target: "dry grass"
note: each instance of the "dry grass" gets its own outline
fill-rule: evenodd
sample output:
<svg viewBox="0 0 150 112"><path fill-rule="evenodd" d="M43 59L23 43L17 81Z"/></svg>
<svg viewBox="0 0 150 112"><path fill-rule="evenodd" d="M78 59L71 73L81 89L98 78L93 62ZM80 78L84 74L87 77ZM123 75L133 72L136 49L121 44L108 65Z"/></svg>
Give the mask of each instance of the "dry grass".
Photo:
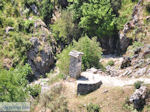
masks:
<svg viewBox="0 0 150 112"><path fill-rule="evenodd" d="M134 91L134 88L131 86L126 87L122 88L118 87L106 87L102 86L101 88L94 92L85 96L78 96L74 94L70 93L71 94L67 93L70 92L66 89L67 91L66 96L68 100L68 106L69 110L72 110L74 112L86 112L86 105L90 104L88 103L98 104L101 108L102 112L126 112L122 107L124 103L126 98L130 96ZM104 93L104 91L108 90L107 91L109 92Z"/></svg>

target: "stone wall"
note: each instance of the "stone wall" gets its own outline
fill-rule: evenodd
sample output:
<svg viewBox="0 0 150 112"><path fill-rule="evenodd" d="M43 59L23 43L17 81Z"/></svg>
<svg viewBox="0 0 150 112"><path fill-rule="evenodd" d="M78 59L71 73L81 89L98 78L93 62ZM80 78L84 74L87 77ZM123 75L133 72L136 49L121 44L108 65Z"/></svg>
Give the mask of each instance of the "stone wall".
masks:
<svg viewBox="0 0 150 112"><path fill-rule="evenodd" d="M98 89L98 87L99 89L102 84L102 81L100 81L96 83L78 83L77 88L77 94L84 95L94 91Z"/></svg>

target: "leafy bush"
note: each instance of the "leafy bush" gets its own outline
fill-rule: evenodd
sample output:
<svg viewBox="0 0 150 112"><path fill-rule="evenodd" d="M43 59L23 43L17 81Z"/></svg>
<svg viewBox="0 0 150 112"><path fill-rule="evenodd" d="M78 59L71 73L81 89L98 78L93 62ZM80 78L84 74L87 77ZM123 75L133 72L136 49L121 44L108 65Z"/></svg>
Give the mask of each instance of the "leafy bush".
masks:
<svg viewBox="0 0 150 112"><path fill-rule="evenodd" d="M72 42L73 39L77 39L80 33L79 34L79 30L78 28L73 22L73 16L71 11L67 10L63 10L61 14L60 18L58 18L52 26L53 34L57 41L63 43L64 45L68 45L71 41Z"/></svg>
<svg viewBox="0 0 150 112"><path fill-rule="evenodd" d="M115 15L112 13L113 9L112 9L110 0L89 0L86 2L82 4L80 8L81 12L81 16L79 24L80 27L83 28L84 32L85 33L90 37L97 36L99 39L99 37L103 37L108 36L108 37L113 35L115 27Z"/></svg>
<svg viewBox="0 0 150 112"><path fill-rule="evenodd" d="M91 103L87 106L87 112L100 112L100 108L99 105Z"/></svg>
<svg viewBox="0 0 150 112"><path fill-rule="evenodd" d="M114 62L115 61L112 60L108 61L107 65L114 66Z"/></svg>
<svg viewBox="0 0 150 112"><path fill-rule="evenodd" d="M48 24L50 23L50 19L52 18L53 10L54 7L52 2L50 1L52 0L43 0L42 2L42 6L41 4L40 9L41 7L40 12L45 23Z"/></svg>
<svg viewBox="0 0 150 112"><path fill-rule="evenodd" d="M8 70L0 70L0 101L2 102L6 101L7 102L19 102L26 101L27 95L28 97L28 92L26 88L28 81L26 80L26 76L31 73L31 69L29 65L26 64L25 66L20 66L15 69L11 69L7 71Z"/></svg>
<svg viewBox="0 0 150 112"><path fill-rule="evenodd" d="M149 14L150 12L150 4L149 2L146 6L146 10Z"/></svg>
<svg viewBox="0 0 150 112"><path fill-rule="evenodd" d="M59 68L60 72L66 75L70 74L69 73L70 56L68 55L71 50L76 50L84 53L84 54L82 58L82 69L85 70L88 68L94 67L98 68L102 67L101 66L99 62L100 57L101 59L102 50L99 46L99 44L100 43L96 42L96 38L93 38L91 39L86 36L81 38L80 38L78 42L74 41L72 47L71 45L67 47L67 48L62 51L63 52L56 57L58 57L58 61L56 65Z"/></svg>
<svg viewBox="0 0 150 112"><path fill-rule="evenodd" d="M24 20L24 21L20 19L18 21L18 30L21 31L25 32L26 33L32 33L33 32L33 28L34 22L33 20Z"/></svg>
<svg viewBox="0 0 150 112"><path fill-rule="evenodd" d="M39 96L39 95L41 92L41 86L36 84L37 85L31 86L28 88L30 92L30 95L35 98L35 97Z"/></svg>
<svg viewBox="0 0 150 112"><path fill-rule="evenodd" d="M143 83L142 81L138 81L134 83L134 85L135 89L139 89Z"/></svg>
<svg viewBox="0 0 150 112"><path fill-rule="evenodd" d="M26 63L27 59L27 54L26 56L27 51L31 48L31 43L28 38L30 37L27 35L22 34L24 33L18 33L10 32L9 34L9 38L6 39L8 39L7 42L9 43L2 46L3 48L3 50L1 52L2 57L6 57L12 59L13 61L13 65L14 67L19 64L23 64L22 65Z"/></svg>
<svg viewBox="0 0 150 112"><path fill-rule="evenodd" d="M97 39L98 38L94 37L91 39L86 36L84 37L81 38L81 40L80 38L78 42L74 42L74 49L78 51L83 52L84 54L82 57L82 69L85 70L92 67L100 68L101 66L99 60L100 59L102 54L102 49L98 46L100 46L98 42L97 43Z"/></svg>

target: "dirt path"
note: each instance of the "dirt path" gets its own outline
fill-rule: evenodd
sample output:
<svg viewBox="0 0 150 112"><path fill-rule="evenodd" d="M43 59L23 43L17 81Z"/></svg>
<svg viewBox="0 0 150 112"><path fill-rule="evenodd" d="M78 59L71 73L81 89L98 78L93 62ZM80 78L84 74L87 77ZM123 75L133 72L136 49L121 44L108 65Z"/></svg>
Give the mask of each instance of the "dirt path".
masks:
<svg viewBox="0 0 150 112"><path fill-rule="evenodd" d="M99 74L99 78L100 78L104 86L117 86L121 87L125 86L132 85L136 82L139 81L143 81L145 85L146 84L150 84L150 78L124 78L116 77L104 76ZM83 74L91 74L92 76L92 73L88 72L83 72Z"/></svg>

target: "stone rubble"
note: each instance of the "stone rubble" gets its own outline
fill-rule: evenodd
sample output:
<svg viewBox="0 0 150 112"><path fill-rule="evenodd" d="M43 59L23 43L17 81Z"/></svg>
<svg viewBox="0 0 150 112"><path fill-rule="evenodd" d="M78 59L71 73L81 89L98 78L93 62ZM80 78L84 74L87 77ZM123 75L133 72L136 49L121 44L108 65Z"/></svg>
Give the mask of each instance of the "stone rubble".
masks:
<svg viewBox="0 0 150 112"><path fill-rule="evenodd" d="M146 86L142 86L138 89L136 89L136 90L133 94L133 96L132 94L129 100L131 104L132 103L133 104L135 109L139 110L139 109L143 108L143 107L145 104L145 99L147 98L148 92L147 87Z"/></svg>

